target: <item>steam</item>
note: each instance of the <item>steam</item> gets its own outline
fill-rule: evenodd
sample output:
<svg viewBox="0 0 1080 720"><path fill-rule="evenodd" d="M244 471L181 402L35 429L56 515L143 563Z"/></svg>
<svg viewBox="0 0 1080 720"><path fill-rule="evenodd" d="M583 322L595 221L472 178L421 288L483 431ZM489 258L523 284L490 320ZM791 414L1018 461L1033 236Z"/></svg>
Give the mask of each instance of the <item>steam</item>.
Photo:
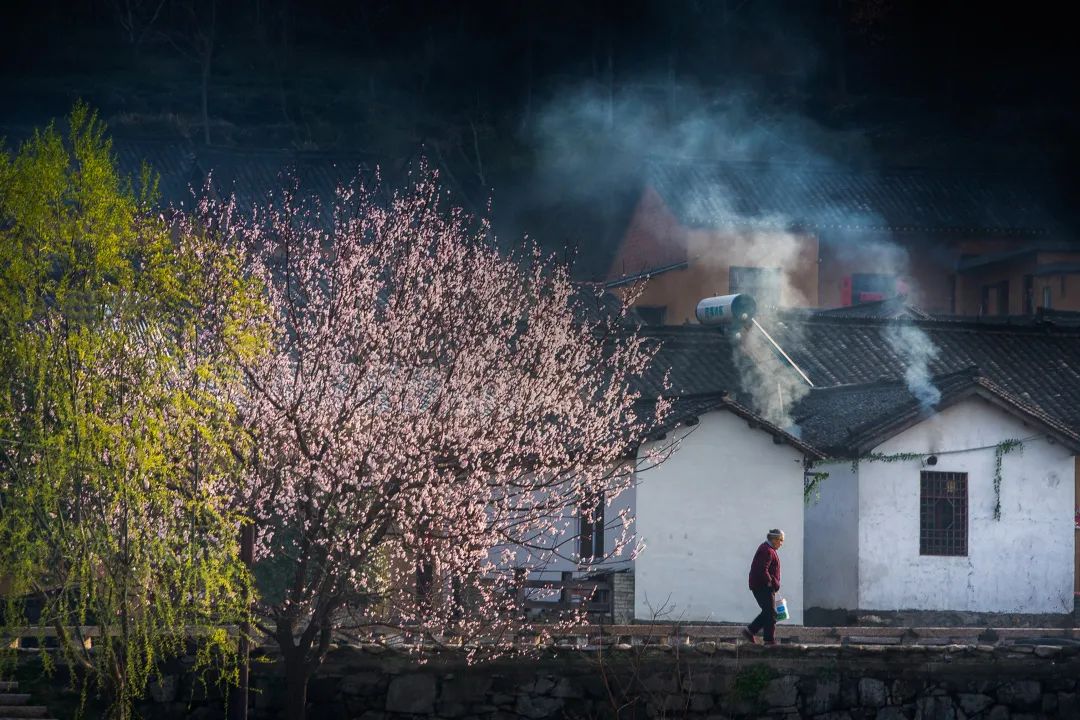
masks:
<svg viewBox="0 0 1080 720"><path fill-rule="evenodd" d="M906 366L905 379L908 389L919 401L923 408L928 410L937 405L941 398L940 390L932 384L929 364L938 354L938 349L922 330L909 323L897 324L886 325L882 332L893 351L903 359Z"/></svg>
<svg viewBox="0 0 1080 720"><path fill-rule="evenodd" d="M882 230L887 224L868 208L848 208L842 218L819 196L823 189L805 180L808 167L819 177L831 171L869 172L875 163L860 133L827 129L800 115L775 111L763 96L750 92L707 93L679 84L677 107L640 88L663 87L663 79L649 79L610 87L586 86L563 91L539 113L530 141L540 166L534 193L540 203L570 194L579 205L611 209L621 188L640 198L643 165L650 160L690 167L725 161L753 162L766 193L770 188L787 214L762 215L761 209L744 207L720 187L697 181L679 200L694 222L656 240L679 246L693 266L726 265L725 256L740 256L740 264L781 270L777 278L780 307L806 307L818 278L799 277L792 270L807 266L800 256L817 248L803 228L829 228L817 235L821 245L841 246L844 259L861 270L907 278L909 255ZM808 392L808 386L757 332L751 329L734 346L735 359L749 403L772 422L791 427L790 409ZM929 338L915 326L885 328L886 341L907 364L907 383L923 405L932 406L941 396L931 382L927 363L938 353ZM798 322L784 326L785 343L795 347L804 342ZM615 223L609 240L613 245L627 226ZM762 318L768 332L783 321L777 316ZM759 311L769 312L768 304L758 298ZM917 288L910 288L909 301L917 301ZM630 274L647 268L624 268ZM595 276L608 271L594 267ZM736 228L717 232L713 227Z"/></svg>

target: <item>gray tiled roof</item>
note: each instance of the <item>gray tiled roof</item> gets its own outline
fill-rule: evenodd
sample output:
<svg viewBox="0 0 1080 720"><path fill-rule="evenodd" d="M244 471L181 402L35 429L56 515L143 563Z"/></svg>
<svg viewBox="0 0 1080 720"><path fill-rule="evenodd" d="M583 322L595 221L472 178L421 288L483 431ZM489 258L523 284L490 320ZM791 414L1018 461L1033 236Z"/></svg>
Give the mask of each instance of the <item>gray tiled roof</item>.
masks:
<svg viewBox="0 0 1080 720"><path fill-rule="evenodd" d="M899 169L868 173L777 163L721 162L671 162L656 160L648 162L646 177L684 225L708 227L749 227L947 232L981 231L1014 234L1039 234L1055 228L1055 222L1039 202L1039 194L1030 181L1002 175Z"/></svg>
<svg viewBox="0 0 1080 720"><path fill-rule="evenodd" d="M769 433L778 441L791 445L810 458L823 459L825 454L810 442L767 420L753 410L738 402L729 395L721 393L680 397L673 399L671 410L664 423L654 428L656 434L665 433L680 425L693 425L705 413L716 411L729 411L749 421L757 428ZM643 403L639 410L647 414L651 412L651 408Z"/></svg>
<svg viewBox="0 0 1080 720"><path fill-rule="evenodd" d="M1033 323L1004 325L935 320L899 320L872 318L807 317L803 315L762 321L766 328L819 389L847 385L891 383L892 388L869 390L865 401L851 406L848 411L875 418L879 411L910 400L910 395L902 383L909 365L899 350L888 341L886 331L907 324L923 332L938 352L928 360L928 374L940 377L977 368L980 381L1029 406L1047 420L1080 433L1080 328ZM658 357L641 384L643 395L696 396L727 393L743 405L752 405L734 357L741 347L717 329L698 326L677 326L662 328L643 328L644 334L661 345ZM835 420L841 428L855 426L858 418L839 413ZM784 372L784 365L779 362L769 372ZM665 390L662 381L666 371L670 385Z"/></svg>
<svg viewBox="0 0 1080 720"><path fill-rule="evenodd" d="M961 399L975 395L982 396L1040 426L1074 449L1080 448L1080 433L1045 413L1038 407L1015 396L980 375L977 368L970 368L946 375L934 377L933 382L941 394L940 400L931 410L910 392L902 380L814 389L799 402L793 413L800 438L834 457L857 457L890 436Z"/></svg>
<svg viewBox="0 0 1080 720"><path fill-rule="evenodd" d="M923 332L937 350L937 355L927 360L930 375L944 375L975 366L984 378L1020 400L1031 404L1075 429L1080 429L1080 329L1035 324L1019 325L989 325L976 323L931 320L901 321L860 318L808 318L767 328L818 387L902 379L908 367L906 360L887 340L886 329L907 323Z"/></svg>

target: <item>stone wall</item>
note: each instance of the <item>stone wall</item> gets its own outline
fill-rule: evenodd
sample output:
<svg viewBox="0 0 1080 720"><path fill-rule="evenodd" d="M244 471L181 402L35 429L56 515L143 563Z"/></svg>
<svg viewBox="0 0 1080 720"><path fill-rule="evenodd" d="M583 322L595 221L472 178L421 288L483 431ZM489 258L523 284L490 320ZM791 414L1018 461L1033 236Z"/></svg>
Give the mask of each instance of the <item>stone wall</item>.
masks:
<svg viewBox="0 0 1080 720"><path fill-rule="evenodd" d="M548 650L539 657L507 658L470 666L454 653L419 657L376 648L342 648L335 650L309 688L310 718L334 720L382 720L482 718L486 720L624 718L775 719L816 718L820 720L1032 720L1036 718L1080 718L1080 644L1024 646L853 646L811 647L794 645L766 648L702 642L695 646L638 647L626 645L603 648ZM222 701L198 695L191 701L191 684L181 676L169 675L140 710L145 718L213 720L224 716ZM251 720L276 718L285 688L277 664L256 664Z"/></svg>
<svg viewBox="0 0 1080 720"><path fill-rule="evenodd" d="M1068 628L1077 626L1077 619L1080 615L1080 603L1077 612L1064 613L995 613L964 611L900 610L895 611L826 609L814 607L805 609L804 623L809 626L947 627L980 627Z"/></svg>
<svg viewBox="0 0 1080 720"><path fill-rule="evenodd" d="M618 624L625 624L633 622L635 593L635 577L633 572L616 572L611 574L613 613L613 623Z"/></svg>

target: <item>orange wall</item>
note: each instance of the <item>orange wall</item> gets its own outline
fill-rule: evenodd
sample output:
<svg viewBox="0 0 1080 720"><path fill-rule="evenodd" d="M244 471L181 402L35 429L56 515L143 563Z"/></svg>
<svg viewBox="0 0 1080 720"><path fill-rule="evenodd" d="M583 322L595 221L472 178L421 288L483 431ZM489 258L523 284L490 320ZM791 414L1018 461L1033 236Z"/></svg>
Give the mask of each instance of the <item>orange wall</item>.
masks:
<svg viewBox="0 0 1080 720"><path fill-rule="evenodd" d="M1023 284L1024 276L1035 272L1037 266L1057 262L1080 262L1080 253L1038 253L1037 261L1031 256L1009 262L997 263L958 275L957 294L957 314L979 315L982 287L1007 280L1009 284L1009 314L1020 314L1024 312ZM1052 309L1080 310L1080 274L1041 275L1033 277L1033 308L1043 306L1043 288L1050 288L1051 304Z"/></svg>
<svg viewBox="0 0 1080 720"><path fill-rule="evenodd" d="M957 314L977 316L980 312L982 288L987 285L993 285L1003 281L1008 281L1009 306L1005 314L1020 314L1024 312L1023 281L1025 275L1033 273L1035 268L1035 259L1024 259L1014 263L996 263L983 269L966 272L961 275L962 283L958 283L957 294ZM1036 278L1035 306L1040 305L1040 292L1038 288L1038 278Z"/></svg>
<svg viewBox="0 0 1080 720"><path fill-rule="evenodd" d="M703 297L727 292L730 266L781 267L785 270L785 286L780 302L781 306L840 307L844 280L856 273L900 273L909 287L909 302L931 313L979 315L982 286L1009 281L1009 314L1023 312L1023 276L1034 272L1034 263L1024 258L961 274L954 272L961 257L1005 252L1017 246L1018 238L952 237L929 237L913 233L869 232L829 233L823 241L813 234L720 231L682 227L653 188L644 190L607 277L611 280L685 261L687 268L656 276L649 283L638 305L665 306L669 325L693 321L695 304ZM1042 305L1042 287L1050 287L1052 308L1080 310L1080 275L1068 275L1063 284L1060 275L1034 278L1034 306ZM1080 262L1080 253L1042 253L1038 262Z"/></svg>
<svg viewBox="0 0 1080 720"><path fill-rule="evenodd" d="M703 230L687 230L686 235L688 268L661 273L646 282L644 290L636 304L640 306L662 306L666 308L665 323L674 325L695 322L695 307L702 298L729 293L729 271L732 266L780 267L784 279L781 284L780 306L785 307L799 307L817 305L817 266L818 244L815 236L783 233L727 233Z"/></svg>
<svg viewBox="0 0 1080 720"><path fill-rule="evenodd" d="M863 232L846 237L839 235L831 236L821 244L820 280L820 307L839 307L843 300L842 286L845 280L855 273L873 273L896 274L909 286L909 302L931 312L949 313L952 305L952 277L957 255L956 248L936 239L928 239L920 236L877 232Z"/></svg>
<svg viewBox="0 0 1080 720"><path fill-rule="evenodd" d="M607 279L612 280L686 260L686 230L681 226L653 188L646 188L633 213L628 227L609 270Z"/></svg>

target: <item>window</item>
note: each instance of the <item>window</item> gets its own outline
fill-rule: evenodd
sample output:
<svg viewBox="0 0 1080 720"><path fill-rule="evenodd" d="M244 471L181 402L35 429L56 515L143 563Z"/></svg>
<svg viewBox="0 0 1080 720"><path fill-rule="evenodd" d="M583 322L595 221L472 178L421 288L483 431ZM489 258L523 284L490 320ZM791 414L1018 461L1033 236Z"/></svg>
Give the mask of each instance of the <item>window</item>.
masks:
<svg viewBox="0 0 1080 720"><path fill-rule="evenodd" d="M1003 281L997 284L997 298L996 315L1007 315L1009 310L1009 281Z"/></svg>
<svg viewBox="0 0 1080 720"><path fill-rule="evenodd" d="M968 555L967 542L968 499L967 492L967 473L923 471L921 475L920 518L920 555L963 556Z"/></svg>
<svg viewBox="0 0 1080 720"><path fill-rule="evenodd" d="M599 497L590 502L583 503L579 510L579 555L581 559L602 558L604 554L604 501L602 493Z"/></svg>
<svg viewBox="0 0 1080 720"><path fill-rule="evenodd" d="M664 325L666 317L666 306L636 306L635 309L642 322L648 325Z"/></svg>
<svg viewBox="0 0 1080 720"><path fill-rule="evenodd" d="M745 293L751 295L760 307L779 307L780 299L781 276L779 268L746 267L732 266L729 270L729 293Z"/></svg>
<svg viewBox="0 0 1080 720"><path fill-rule="evenodd" d="M980 315L1007 315L1009 307L1008 297L1009 291L1009 285L1008 281L1000 282L981 286Z"/></svg>
<svg viewBox="0 0 1080 720"><path fill-rule="evenodd" d="M852 304L879 301L896 296L897 279L895 275L871 273L857 273L852 275Z"/></svg>
<svg viewBox="0 0 1080 720"><path fill-rule="evenodd" d="M1052 291L1050 286L1048 285L1042 287L1042 307L1046 309L1051 309L1052 305L1051 301Z"/></svg>
<svg viewBox="0 0 1080 720"><path fill-rule="evenodd" d="M1023 275L1023 313L1026 315L1034 314L1034 284L1032 275Z"/></svg>

